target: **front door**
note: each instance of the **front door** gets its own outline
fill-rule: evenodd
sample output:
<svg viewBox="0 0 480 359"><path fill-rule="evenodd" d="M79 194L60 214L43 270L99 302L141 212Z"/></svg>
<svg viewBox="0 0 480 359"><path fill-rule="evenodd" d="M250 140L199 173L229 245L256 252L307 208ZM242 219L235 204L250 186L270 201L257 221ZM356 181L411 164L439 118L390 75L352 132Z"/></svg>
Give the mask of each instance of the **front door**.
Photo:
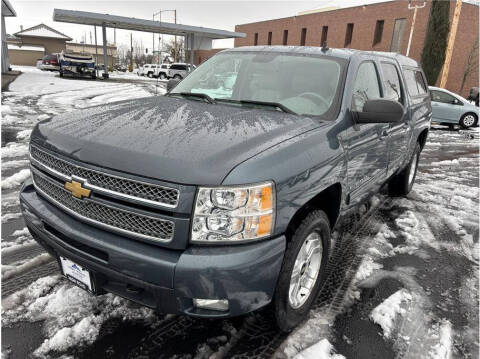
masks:
<svg viewBox="0 0 480 359"><path fill-rule="evenodd" d="M408 141L412 132L412 127L409 122L409 118L407 110L406 93L400 77L398 67L392 62L382 62L380 66L382 71L382 80L384 91L384 98L400 102L404 107L404 112L402 120L389 125L388 148L389 156L388 171L387 175L388 177L394 173L403 163L407 154Z"/></svg>
<svg viewBox="0 0 480 359"><path fill-rule="evenodd" d="M351 205L355 205L365 200L373 193L377 192L381 185L386 179L388 163L388 149L387 145L388 133L388 124L357 124L347 130L347 135L345 139L345 144L347 152L348 163L347 167L348 187ZM370 99L377 99L382 97L377 66L373 61L367 61L360 64L356 76L353 88L352 102L351 107L351 111L362 111L364 103Z"/></svg>
<svg viewBox="0 0 480 359"><path fill-rule="evenodd" d="M460 117L459 113L463 104L459 101L453 96L445 92L436 90L431 90L432 113L434 120L441 121L449 122L458 123Z"/></svg>

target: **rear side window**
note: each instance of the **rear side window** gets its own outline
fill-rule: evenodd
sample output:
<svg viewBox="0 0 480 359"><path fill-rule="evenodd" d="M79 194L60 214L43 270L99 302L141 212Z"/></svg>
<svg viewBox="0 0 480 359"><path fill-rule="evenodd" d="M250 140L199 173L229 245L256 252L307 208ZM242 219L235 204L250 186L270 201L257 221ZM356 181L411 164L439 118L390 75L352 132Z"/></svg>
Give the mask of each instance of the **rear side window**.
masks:
<svg viewBox="0 0 480 359"><path fill-rule="evenodd" d="M404 69L404 73L408 91L411 96L415 96L422 95L427 93L427 87L425 81L421 72L417 70L412 70Z"/></svg>
<svg viewBox="0 0 480 359"><path fill-rule="evenodd" d="M417 83L417 87L419 91L420 94L425 94L427 91L427 87L423 76L421 72L419 71L415 71L415 78Z"/></svg>
<svg viewBox="0 0 480 359"><path fill-rule="evenodd" d="M186 65L172 65L170 68L170 69L175 70L186 70Z"/></svg>
<svg viewBox="0 0 480 359"><path fill-rule="evenodd" d="M397 69L395 65L390 63L382 63L381 67L383 75L385 92L384 95L385 98L397 101L401 103L403 102L402 99L401 83Z"/></svg>
<svg viewBox="0 0 480 359"><path fill-rule="evenodd" d="M364 105L367 100L372 99L377 99L381 97L378 75L375 66L373 62L365 62L360 65L357 73L353 89L352 106L352 111L362 111Z"/></svg>

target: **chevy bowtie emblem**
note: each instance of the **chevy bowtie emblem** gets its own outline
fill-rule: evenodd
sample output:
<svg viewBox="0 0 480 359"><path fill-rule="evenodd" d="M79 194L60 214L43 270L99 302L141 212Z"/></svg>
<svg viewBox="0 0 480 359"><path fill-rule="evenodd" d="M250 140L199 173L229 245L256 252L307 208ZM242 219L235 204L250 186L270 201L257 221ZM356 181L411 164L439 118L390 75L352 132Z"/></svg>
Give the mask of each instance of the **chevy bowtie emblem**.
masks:
<svg viewBox="0 0 480 359"><path fill-rule="evenodd" d="M74 180L70 181L72 182L66 182L65 184L65 188L72 193L73 196L77 198L82 199L85 197L89 197L91 193L91 190L89 189L84 188L81 182L78 182Z"/></svg>

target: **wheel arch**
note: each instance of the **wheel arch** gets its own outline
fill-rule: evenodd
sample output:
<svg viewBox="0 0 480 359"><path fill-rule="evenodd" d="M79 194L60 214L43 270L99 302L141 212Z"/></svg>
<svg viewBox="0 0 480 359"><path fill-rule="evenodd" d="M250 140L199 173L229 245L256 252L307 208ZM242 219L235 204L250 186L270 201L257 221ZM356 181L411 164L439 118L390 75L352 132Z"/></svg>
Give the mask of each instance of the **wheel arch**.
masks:
<svg viewBox="0 0 480 359"><path fill-rule="evenodd" d="M424 146L425 146L428 135L429 129L427 128L423 130L422 130L418 136L417 141L420 145L420 149L423 150Z"/></svg>
<svg viewBox="0 0 480 359"><path fill-rule="evenodd" d="M330 223L331 231L336 223L340 214L342 194L342 188L341 184L337 182L324 189L298 209L293 216L288 224L286 232L287 240L290 238L295 230L306 216L313 210L323 210L326 214Z"/></svg>

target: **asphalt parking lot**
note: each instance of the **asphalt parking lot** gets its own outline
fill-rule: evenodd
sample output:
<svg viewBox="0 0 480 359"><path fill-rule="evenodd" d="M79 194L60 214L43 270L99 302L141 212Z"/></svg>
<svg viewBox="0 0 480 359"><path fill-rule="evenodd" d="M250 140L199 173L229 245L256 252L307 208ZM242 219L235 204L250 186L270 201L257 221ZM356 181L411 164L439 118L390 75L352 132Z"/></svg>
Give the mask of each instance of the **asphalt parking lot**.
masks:
<svg viewBox="0 0 480 359"><path fill-rule="evenodd" d="M120 75L111 81L61 79L56 74L42 72L33 68L22 68L23 73L2 96L2 255L2 354L9 358L185 358L315 358L319 352L330 358L478 358L479 344L478 292L479 274L479 157L478 128L467 131L449 130L446 126L433 125L420 161L417 182L407 198L392 199L382 194L375 197L366 213L347 220L334 235L336 246L327 269L328 279L308 319L289 335L278 332L273 323L268 309L240 318L210 321L169 315L161 316L110 294L94 297L69 283L59 275L57 263L34 242L26 229L19 212L18 193L22 181L29 176L27 156L29 135L33 126L40 120L77 109L121 100L163 94L166 83Z"/></svg>

